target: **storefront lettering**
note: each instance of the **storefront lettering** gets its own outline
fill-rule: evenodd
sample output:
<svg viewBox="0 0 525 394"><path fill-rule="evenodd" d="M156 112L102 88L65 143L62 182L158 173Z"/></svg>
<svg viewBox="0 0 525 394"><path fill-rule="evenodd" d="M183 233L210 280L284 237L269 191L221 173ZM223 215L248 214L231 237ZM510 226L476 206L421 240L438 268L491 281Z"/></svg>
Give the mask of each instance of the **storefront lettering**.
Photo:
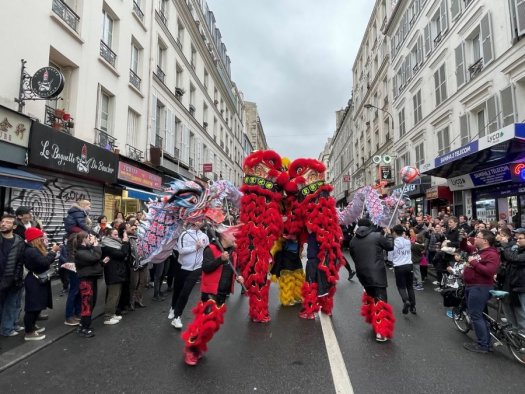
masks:
<svg viewBox="0 0 525 394"><path fill-rule="evenodd" d="M452 152L447 155L440 158L439 157L440 164L439 162L440 165L453 160L456 158L460 157L467 154L471 152L472 148L472 146L466 146L466 147L458 149L458 150Z"/></svg>

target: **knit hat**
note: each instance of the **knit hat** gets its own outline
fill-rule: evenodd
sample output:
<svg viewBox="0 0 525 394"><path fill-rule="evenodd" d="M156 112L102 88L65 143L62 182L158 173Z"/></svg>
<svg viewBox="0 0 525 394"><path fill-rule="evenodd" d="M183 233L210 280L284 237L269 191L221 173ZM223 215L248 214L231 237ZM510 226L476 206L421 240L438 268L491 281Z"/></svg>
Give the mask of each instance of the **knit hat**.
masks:
<svg viewBox="0 0 525 394"><path fill-rule="evenodd" d="M44 236L44 232L41 230L35 227L31 227L25 230L25 238L27 242L30 242L36 239L40 238Z"/></svg>

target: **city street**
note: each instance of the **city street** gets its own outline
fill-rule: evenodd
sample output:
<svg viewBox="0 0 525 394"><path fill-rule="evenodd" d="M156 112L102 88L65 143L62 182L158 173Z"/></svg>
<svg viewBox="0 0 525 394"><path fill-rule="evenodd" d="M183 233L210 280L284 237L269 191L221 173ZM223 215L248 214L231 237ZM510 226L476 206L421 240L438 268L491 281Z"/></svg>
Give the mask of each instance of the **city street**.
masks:
<svg viewBox="0 0 525 394"><path fill-rule="evenodd" d="M104 326L101 319L95 320L96 337L82 340L72 331L43 349L0 373L0 384L3 392L15 393L36 392L99 392L262 393L336 393L331 365L338 360L333 351L327 354L320 320L305 321L296 317L300 306L285 308L278 307L276 286L272 285L271 323L267 325L254 324L247 320L247 300L238 293L230 297L224 326L210 344L209 351L196 368L183 364L181 335L167 321L168 301L158 304L148 303L148 308L127 314L118 326ZM347 281L344 269L336 297L333 326L354 393L470 393L519 392L525 383L524 367L514 361L505 349L500 348L488 355L468 353L461 345L470 338L456 331L441 304L441 298L428 282L425 291L417 292L417 316L400 314L401 302L395 289L393 274L389 272L389 296L397 317L395 339L391 342L377 344L370 328L359 315L361 288L357 280ZM336 378L341 392L352 392L340 380L340 376ZM188 307L182 320L186 325L191 317ZM198 294L195 288L189 305L196 303ZM39 345L35 343L26 343L26 351Z"/></svg>

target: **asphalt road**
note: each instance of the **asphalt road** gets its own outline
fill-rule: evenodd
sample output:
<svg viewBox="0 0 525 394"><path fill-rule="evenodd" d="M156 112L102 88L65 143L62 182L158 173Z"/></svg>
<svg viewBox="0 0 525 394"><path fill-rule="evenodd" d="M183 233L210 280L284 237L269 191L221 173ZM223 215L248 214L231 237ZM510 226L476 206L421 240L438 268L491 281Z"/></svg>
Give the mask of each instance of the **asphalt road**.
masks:
<svg viewBox="0 0 525 394"><path fill-rule="evenodd" d="M272 284L271 323L266 325L251 323L247 317L247 300L238 293L230 297L224 326L210 343L209 351L196 368L183 364L180 332L171 327L167 318L169 303L148 303L148 308L128 314L118 326L103 326L101 318L95 321L96 336L88 340L70 333L24 360L0 373L0 391L7 393L41 392L46 393L254 393L335 393L334 385L320 321L305 321L296 317L300 306L284 308L278 306L276 286ZM424 292L416 292L418 316L400 314L401 303L390 272L389 296L398 320L394 340L386 343L376 343L369 325L365 324L359 313L362 289L356 280L348 283L344 269L336 297L333 326L353 388L355 393L500 393L522 392L525 385L525 367L514 361L506 350L499 348L490 355L470 354L461 345L470 338L456 331L441 304L441 297L428 285ZM187 306L183 319L185 325L191 320L191 307ZM196 288L188 304L194 305L199 295Z"/></svg>

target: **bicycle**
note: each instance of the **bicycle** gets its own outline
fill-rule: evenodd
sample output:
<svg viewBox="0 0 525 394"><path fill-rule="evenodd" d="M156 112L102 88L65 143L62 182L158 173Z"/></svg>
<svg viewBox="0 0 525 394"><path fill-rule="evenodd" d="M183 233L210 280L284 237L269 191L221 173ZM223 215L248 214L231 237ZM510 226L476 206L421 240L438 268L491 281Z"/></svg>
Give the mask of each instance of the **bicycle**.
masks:
<svg viewBox="0 0 525 394"><path fill-rule="evenodd" d="M509 293L504 291L494 290L490 290L490 295L497 300L497 310L496 319L492 318L489 314L484 312L483 315L489 325L490 335L495 341L495 345L506 345L513 356L518 362L525 365L525 334L517 329L513 328L511 324L507 322L503 322L500 317L502 309L502 301ZM464 297L459 306L452 308L453 320L456 327L459 331L465 334L469 332L472 328L472 322L466 308L466 301Z"/></svg>

